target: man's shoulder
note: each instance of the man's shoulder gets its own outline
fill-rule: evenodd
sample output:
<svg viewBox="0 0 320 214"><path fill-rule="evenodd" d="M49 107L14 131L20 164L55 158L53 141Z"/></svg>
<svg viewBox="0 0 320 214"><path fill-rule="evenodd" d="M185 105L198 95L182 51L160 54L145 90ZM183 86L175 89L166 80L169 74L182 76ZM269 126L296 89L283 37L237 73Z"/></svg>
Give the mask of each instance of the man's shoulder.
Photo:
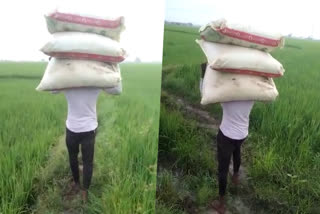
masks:
<svg viewBox="0 0 320 214"><path fill-rule="evenodd" d="M235 109L243 109L252 108L255 102L256 101L238 101L224 102L220 103L222 107L222 108Z"/></svg>
<svg viewBox="0 0 320 214"><path fill-rule="evenodd" d="M81 87L77 88L73 88L65 89L63 91L67 93L77 93L86 92L90 93L90 92L94 93L99 92L103 89L100 88L88 87Z"/></svg>

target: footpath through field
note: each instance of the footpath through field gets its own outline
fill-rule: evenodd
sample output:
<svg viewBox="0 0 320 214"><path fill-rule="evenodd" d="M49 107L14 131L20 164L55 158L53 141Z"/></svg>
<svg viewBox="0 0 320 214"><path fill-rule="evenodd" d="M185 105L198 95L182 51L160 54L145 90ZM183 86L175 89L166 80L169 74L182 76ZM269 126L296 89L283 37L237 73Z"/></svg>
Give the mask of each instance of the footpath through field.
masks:
<svg viewBox="0 0 320 214"><path fill-rule="evenodd" d="M100 95L97 107L99 125L96 138L93 176L89 194L89 201L87 205L82 205L80 194L71 195L67 194L71 181L71 173L69 167L68 156L64 137L61 137L53 149L46 165L41 171L35 186L38 196L32 209L33 213L63 213L68 214L89 213L153 213L155 202L156 178L157 140L159 123L160 65L152 64L126 65L123 73L124 85L123 94L116 97L104 94ZM81 153L78 159L81 165ZM139 83L145 81L143 85Z"/></svg>
<svg viewBox="0 0 320 214"><path fill-rule="evenodd" d="M181 97L164 90L162 90L163 96L168 96L166 100L170 99L170 102L175 102L172 104L177 106L177 107L186 119L196 120L196 126L200 129L205 129L204 133L207 132L211 133L213 140L211 141L212 145L212 149L214 156L216 156L216 144L215 137L220 123L219 119L215 118L207 111L198 107L198 106L192 104ZM237 188L230 188L232 193L228 195L227 199L228 207L228 214L241 214L245 213L248 214L259 213L263 213L263 210L259 210L252 204L250 204L250 200L248 198L247 192L250 191L247 180L247 171L244 163L240 168L240 179L241 185ZM212 209L208 203L208 208L200 207L194 207L188 212L190 213L194 212L206 214L213 214L218 213ZM232 173L232 168L233 164L231 162L229 171ZM215 161L215 157L212 156L212 161ZM165 167L163 164L159 163L160 166ZM232 185L230 181L228 185Z"/></svg>

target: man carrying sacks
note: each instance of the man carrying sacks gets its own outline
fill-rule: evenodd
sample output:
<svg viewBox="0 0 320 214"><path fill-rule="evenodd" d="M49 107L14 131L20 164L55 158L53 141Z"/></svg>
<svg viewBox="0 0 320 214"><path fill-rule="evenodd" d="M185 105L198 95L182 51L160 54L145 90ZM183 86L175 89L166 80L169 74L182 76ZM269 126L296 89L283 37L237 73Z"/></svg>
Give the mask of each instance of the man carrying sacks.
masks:
<svg viewBox="0 0 320 214"><path fill-rule="evenodd" d="M238 186L239 180L239 172L241 161L241 146L248 136L249 122L249 116L255 101L274 101L279 94L271 77L283 77L284 69L280 63L265 51L270 51L278 47L284 46L284 39L280 36L272 36L236 25L227 25L226 20L218 20L207 25L201 28L200 32L202 39L196 41L200 46L205 54L208 62L201 65L202 74L200 82L201 100L201 104L220 103L224 112L217 136L218 181L219 185L219 199L212 202L212 206L218 213L222 214L226 212L225 193L226 195L227 179L231 157L233 160L233 168L232 183Z"/></svg>
<svg viewBox="0 0 320 214"><path fill-rule="evenodd" d="M90 186L93 171L94 146L95 142L96 130L98 126L96 108L97 99L100 92L104 91L109 94L117 95L122 92L122 87L119 63L125 59L125 52L119 45L120 33L124 30L123 17L119 17L114 19L102 17L86 16L79 14L57 11L57 10L46 16L48 31L53 34L53 39L46 44L41 50L51 58L49 62L44 75L37 89L39 91L50 91L53 93L63 92L68 102L68 114L66 122L66 141L69 157L69 162L73 179L69 193L74 195L80 191L80 181L78 157L80 144L83 163L83 183L81 192L83 201L87 203L88 197L88 190Z"/></svg>

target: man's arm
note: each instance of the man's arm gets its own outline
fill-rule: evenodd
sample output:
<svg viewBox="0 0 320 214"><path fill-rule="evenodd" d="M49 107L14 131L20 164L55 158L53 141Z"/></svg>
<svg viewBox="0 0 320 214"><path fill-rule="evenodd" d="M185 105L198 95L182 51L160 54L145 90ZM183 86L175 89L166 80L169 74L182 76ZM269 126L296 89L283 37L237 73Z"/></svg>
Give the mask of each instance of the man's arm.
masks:
<svg viewBox="0 0 320 214"><path fill-rule="evenodd" d="M114 87L108 88L104 88L103 91L109 94L114 95L120 95L122 92L122 82L120 81L118 85Z"/></svg>
<svg viewBox="0 0 320 214"><path fill-rule="evenodd" d="M203 80L207 66L207 62L203 63L201 65L201 77Z"/></svg>
<svg viewBox="0 0 320 214"><path fill-rule="evenodd" d="M199 85L200 93L202 96L202 92L203 80L207 66L207 65L206 61L205 63L202 63L201 66L201 72Z"/></svg>

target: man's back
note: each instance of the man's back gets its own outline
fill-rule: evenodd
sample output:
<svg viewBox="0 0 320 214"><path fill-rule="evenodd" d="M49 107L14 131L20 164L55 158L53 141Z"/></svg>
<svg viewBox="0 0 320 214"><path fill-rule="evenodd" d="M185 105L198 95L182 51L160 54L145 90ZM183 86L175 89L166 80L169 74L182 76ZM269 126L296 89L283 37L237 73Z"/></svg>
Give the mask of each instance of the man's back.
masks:
<svg viewBox="0 0 320 214"><path fill-rule="evenodd" d="M252 108L254 104L254 101L234 101L230 102L221 103L223 110L223 115L222 122L220 126L220 129L224 135L232 139L238 140L243 139L248 136L249 120L249 116Z"/></svg>
<svg viewBox="0 0 320 214"><path fill-rule="evenodd" d="M66 125L69 130L77 133L82 132L86 132L91 131L97 128L98 124L97 120L96 107L97 99L101 89L93 88L81 88L77 89L73 89L63 90L68 103L68 116L66 121Z"/></svg>

